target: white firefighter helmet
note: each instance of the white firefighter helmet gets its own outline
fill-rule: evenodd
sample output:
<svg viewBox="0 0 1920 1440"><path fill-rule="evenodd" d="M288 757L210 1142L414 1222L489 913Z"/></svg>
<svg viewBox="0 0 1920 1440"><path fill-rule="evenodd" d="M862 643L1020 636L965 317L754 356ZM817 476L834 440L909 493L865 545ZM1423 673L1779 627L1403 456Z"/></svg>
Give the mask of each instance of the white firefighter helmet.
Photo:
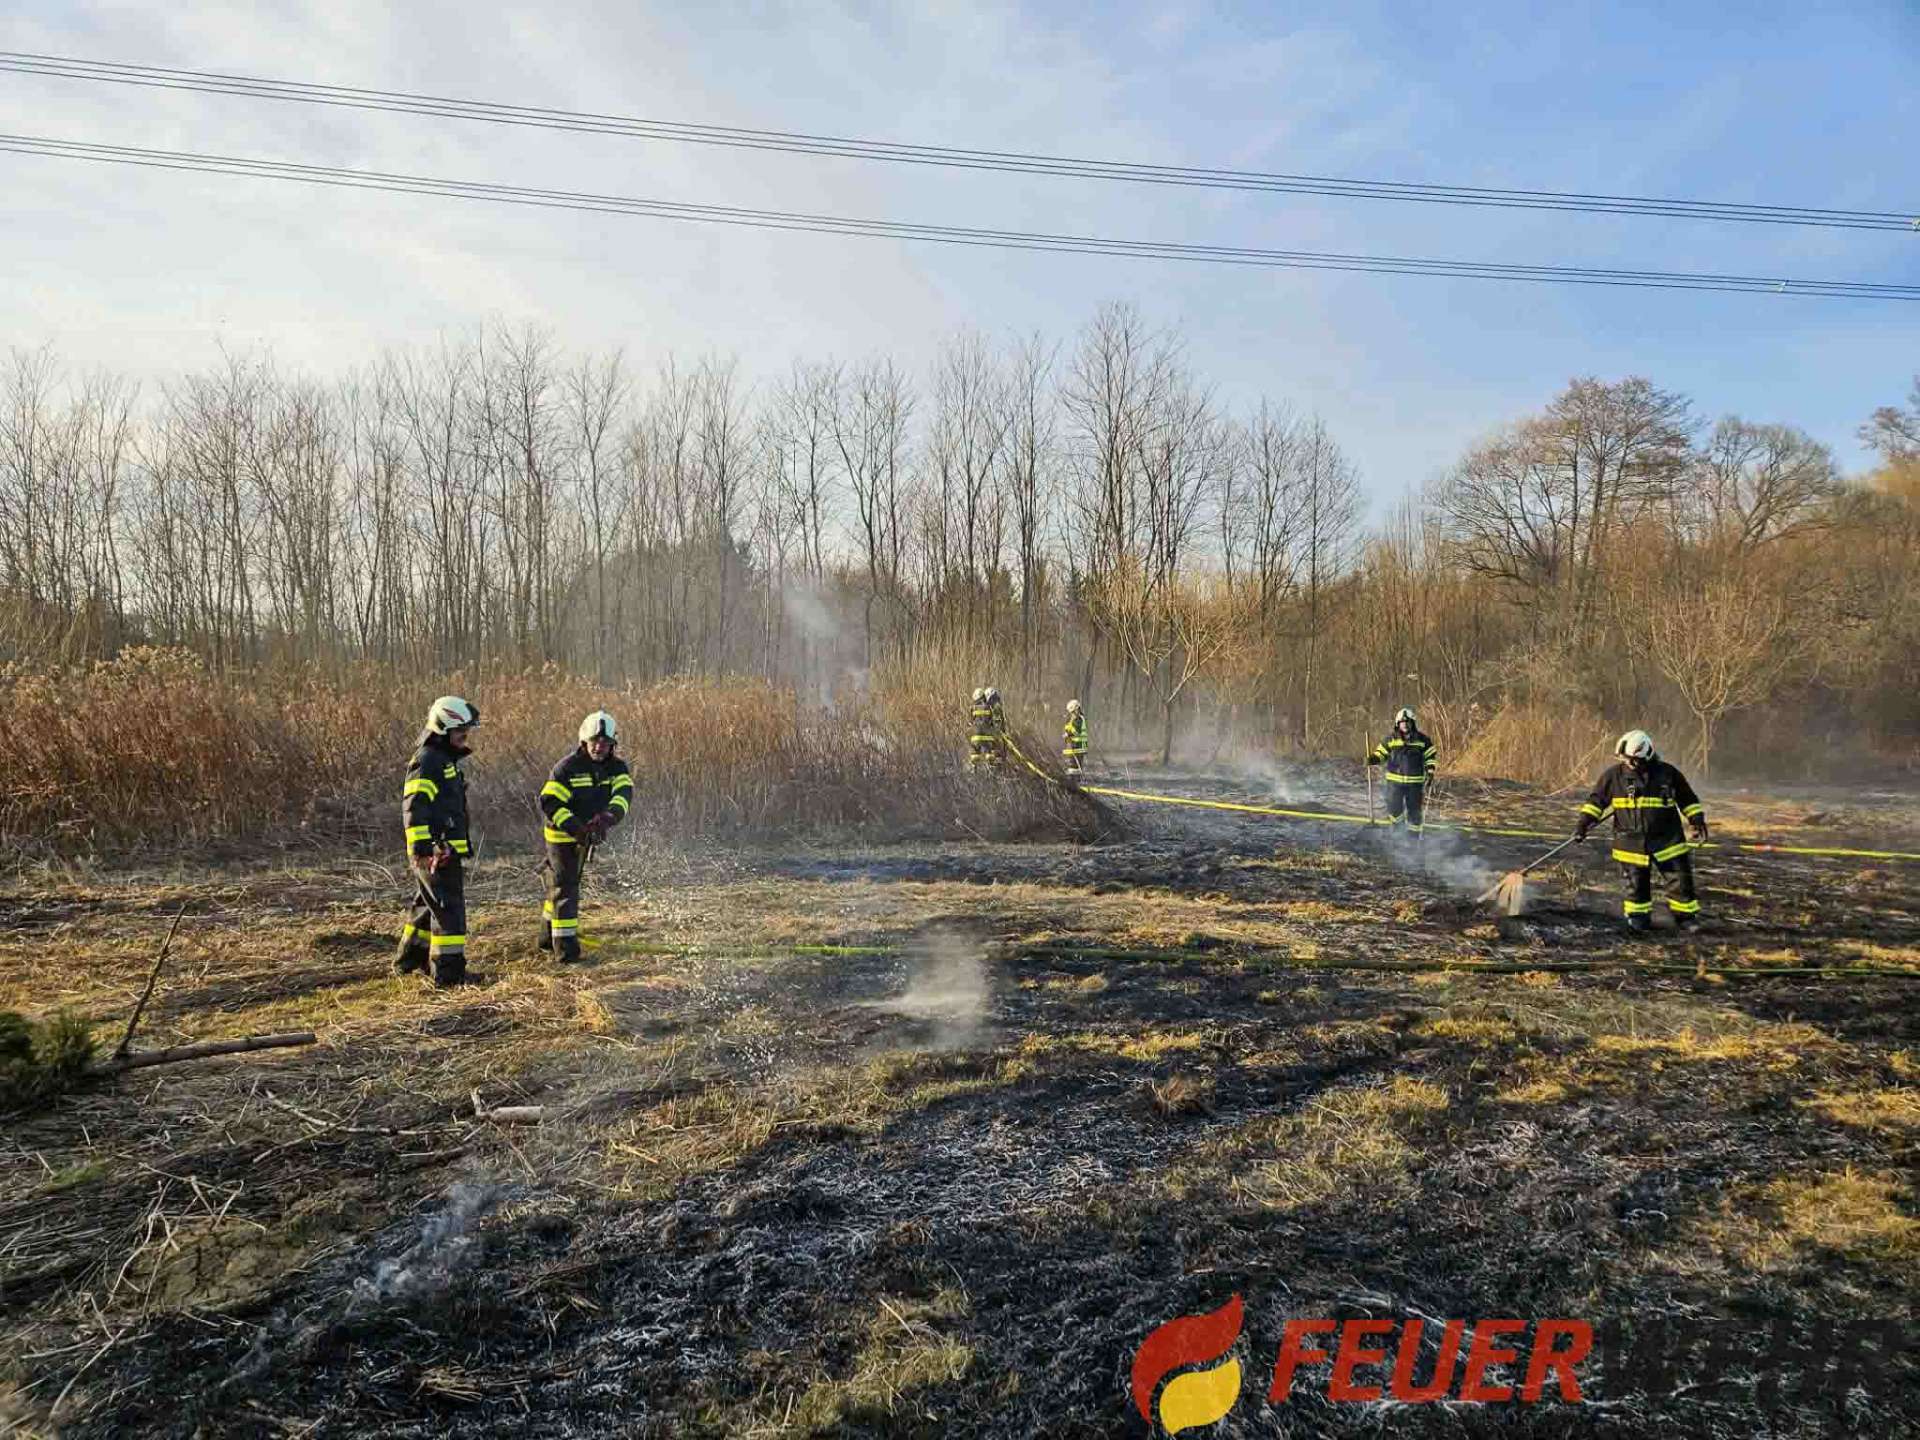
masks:
<svg viewBox="0 0 1920 1440"><path fill-rule="evenodd" d="M480 716L477 707L460 696L446 695L438 698L431 704L426 721L426 729L435 734L444 735L453 730L478 725Z"/></svg>
<svg viewBox="0 0 1920 1440"><path fill-rule="evenodd" d="M985 687L976 687L972 694L972 700L976 703L982 703L986 700L987 694Z"/></svg>
<svg viewBox="0 0 1920 1440"><path fill-rule="evenodd" d="M597 738L604 738L610 742L617 742L617 727L614 717L608 711L598 710L588 715L582 722L578 734L580 740L583 744Z"/></svg>
<svg viewBox="0 0 1920 1440"><path fill-rule="evenodd" d="M1396 726L1403 722L1410 724L1417 724L1415 714L1411 707L1401 707L1396 714L1394 721Z"/></svg>
<svg viewBox="0 0 1920 1440"><path fill-rule="evenodd" d="M1077 699L1070 699L1066 707L1068 714L1077 714L1081 713L1082 707L1081 702Z"/></svg>
<svg viewBox="0 0 1920 1440"><path fill-rule="evenodd" d="M1623 734L1616 743L1616 753L1628 759L1652 759L1655 753L1654 740L1645 730L1634 729Z"/></svg>

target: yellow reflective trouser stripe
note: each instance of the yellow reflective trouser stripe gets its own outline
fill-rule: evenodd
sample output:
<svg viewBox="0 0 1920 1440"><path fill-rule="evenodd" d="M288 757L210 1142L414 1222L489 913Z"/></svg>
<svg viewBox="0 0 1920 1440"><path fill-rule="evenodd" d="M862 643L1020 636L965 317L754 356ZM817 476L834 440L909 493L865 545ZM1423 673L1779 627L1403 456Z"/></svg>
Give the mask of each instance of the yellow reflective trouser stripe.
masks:
<svg viewBox="0 0 1920 1440"><path fill-rule="evenodd" d="M426 824L406 827L406 838L409 842L413 842L431 839L431 829Z"/></svg>
<svg viewBox="0 0 1920 1440"><path fill-rule="evenodd" d="M1624 913L1629 916L1640 914L1650 914L1653 908L1651 902L1640 902L1629 899L1624 902Z"/></svg>
<svg viewBox="0 0 1920 1440"><path fill-rule="evenodd" d="M1675 913L1696 913L1701 909L1699 900L1687 901L1669 897L1667 902L1671 911Z"/></svg>
<svg viewBox="0 0 1920 1440"><path fill-rule="evenodd" d="M1580 807L1581 811L1591 817L1597 819L1602 817L1603 813L1601 809L1590 802L1585 802Z"/></svg>
<svg viewBox="0 0 1920 1440"><path fill-rule="evenodd" d="M554 904L550 899L543 903L543 913L547 918L551 919L554 914Z"/></svg>
<svg viewBox="0 0 1920 1440"><path fill-rule="evenodd" d="M556 934L563 933L571 933L577 931L579 923L578 919L570 919L554 918L551 922L551 927Z"/></svg>
<svg viewBox="0 0 1920 1440"><path fill-rule="evenodd" d="M438 787L433 781L422 777L408 779L403 787L403 798L416 794L426 795L430 800L437 799Z"/></svg>
<svg viewBox="0 0 1920 1440"><path fill-rule="evenodd" d="M1684 841L1665 847L1653 853L1651 857L1643 852L1636 852L1617 848L1612 851L1613 858L1624 863L1646 865L1654 861L1664 862L1675 858L1696 848L1692 842Z"/></svg>
<svg viewBox="0 0 1920 1440"><path fill-rule="evenodd" d="M559 844L577 844L576 838L563 831L549 826L543 829L544 838L548 843Z"/></svg>
<svg viewBox="0 0 1920 1440"><path fill-rule="evenodd" d="M442 935L436 934L431 937L431 948L437 950L456 948L464 948L467 937L463 934L451 935Z"/></svg>
<svg viewBox="0 0 1920 1440"><path fill-rule="evenodd" d="M409 923L403 925L401 935L402 944L409 943L417 937L424 938L430 933Z"/></svg>
<svg viewBox="0 0 1920 1440"><path fill-rule="evenodd" d="M1396 783L1417 785L1425 783L1427 777L1423 775L1416 775L1406 776L1388 771L1385 777L1388 781Z"/></svg>
<svg viewBox="0 0 1920 1440"><path fill-rule="evenodd" d="M570 799L572 795L570 788L560 781L550 780L543 787L541 792L542 796L549 796L564 802Z"/></svg>

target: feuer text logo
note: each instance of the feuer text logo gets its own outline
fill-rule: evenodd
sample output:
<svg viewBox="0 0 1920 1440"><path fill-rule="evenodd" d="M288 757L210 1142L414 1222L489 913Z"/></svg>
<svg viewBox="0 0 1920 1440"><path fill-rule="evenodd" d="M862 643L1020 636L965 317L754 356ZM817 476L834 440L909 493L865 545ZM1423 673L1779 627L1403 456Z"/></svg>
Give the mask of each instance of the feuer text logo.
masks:
<svg viewBox="0 0 1920 1440"><path fill-rule="evenodd" d="M1854 1318L1841 1322L1782 1314L1684 1322L1608 1320L1598 1327L1583 1319L1286 1318L1282 1324L1264 1405L1277 1408L1310 1396L1331 1403L1584 1404L1595 1388L1611 1404L1632 1403L1686 1409L1708 1402L1749 1405L1757 1415L1825 1413L1836 1418L1901 1386L1911 1327L1903 1320ZM1241 1404L1242 1362L1230 1353L1241 1340L1245 1320L1242 1296L1235 1294L1215 1311L1176 1317L1151 1331L1135 1352L1131 1373L1131 1399L1151 1431L1157 1421L1168 1435L1216 1424Z"/></svg>
<svg viewBox="0 0 1920 1440"><path fill-rule="evenodd" d="M1361 1403L1390 1398L1401 1403L1582 1401L1583 1395L1576 1368L1594 1348L1593 1327L1576 1319L1526 1320L1498 1318L1476 1321L1367 1318L1355 1319L1287 1319L1266 1398L1271 1406L1288 1402L1301 1370L1326 1371L1322 1383L1328 1401ZM1155 1419L1154 1390L1165 1377L1173 1375L1158 1396L1158 1419L1168 1434L1215 1423L1232 1411L1241 1391L1239 1360L1223 1358L1239 1337L1243 1324L1243 1300L1237 1293L1216 1311L1176 1318L1154 1329L1137 1349L1132 1369L1132 1394L1137 1409L1151 1427ZM1500 1383L1494 1376L1523 1364L1518 1384ZM1423 1344L1437 1331L1437 1350L1430 1362L1422 1360Z"/></svg>

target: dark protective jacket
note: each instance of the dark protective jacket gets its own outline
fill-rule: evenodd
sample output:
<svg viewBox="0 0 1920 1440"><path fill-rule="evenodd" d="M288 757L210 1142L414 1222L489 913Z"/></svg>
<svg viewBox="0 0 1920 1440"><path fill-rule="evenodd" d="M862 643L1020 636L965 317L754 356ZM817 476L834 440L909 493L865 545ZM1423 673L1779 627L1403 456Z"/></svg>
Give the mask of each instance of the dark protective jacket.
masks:
<svg viewBox="0 0 1920 1440"><path fill-rule="evenodd" d="M1429 738L1415 727L1404 739L1395 728L1372 753L1370 758L1384 765L1386 780L1406 784L1423 784L1431 780L1437 761L1437 749Z"/></svg>
<svg viewBox="0 0 1920 1440"><path fill-rule="evenodd" d="M611 814L616 825L629 811L633 783L627 763L614 752L604 761L593 761L584 742L554 766L540 796L546 842L554 844L574 844L580 841L586 822L603 813Z"/></svg>
<svg viewBox="0 0 1920 1440"><path fill-rule="evenodd" d="M1084 756L1088 749L1088 728L1084 712L1067 715L1063 731L1063 753Z"/></svg>
<svg viewBox="0 0 1920 1440"><path fill-rule="evenodd" d="M997 756L1000 749L1004 723L1003 712L983 701L972 704L970 743L975 754L986 756Z"/></svg>
<svg viewBox="0 0 1920 1440"><path fill-rule="evenodd" d="M424 857L443 844L462 856L471 853L465 779L458 762L462 758L441 735L430 731L423 733L406 771L402 799L402 817L409 854Z"/></svg>
<svg viewBox="0 0 1920 1440"><path fill-rule="evenodd" d="M1626 864L1648 865L1651 861L1668 861L1688 852L1691 847L1684 837L1683 821L1704 818L1704 807L1682 772L1656 756L1639 774L1623 760L1604 771L1581 811L1588 825L1611 813L1614 831L1613 858Z"/></svg>

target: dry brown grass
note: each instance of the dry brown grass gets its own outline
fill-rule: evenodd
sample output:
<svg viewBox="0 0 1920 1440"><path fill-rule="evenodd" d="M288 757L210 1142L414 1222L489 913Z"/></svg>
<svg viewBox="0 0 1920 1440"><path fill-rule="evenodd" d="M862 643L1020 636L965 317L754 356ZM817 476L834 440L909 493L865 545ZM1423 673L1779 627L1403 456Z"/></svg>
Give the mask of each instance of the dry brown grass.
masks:
<svg viewBox="0 0 1920 1440"><path fill-rule="evenodd" d="M1775 1272L1826 1252L1911 1274L1920 1271L1920 1219L1914 1219L1912 1191L1900 1176L1847 1169L1836 1173L1784 1176L1731 1194L1718 1214L1703 1225L1704 1234L1740 1265L1754 1271Z"/></svg>
<svg viewBox="0 0 1920 1440"><path fill-rule="evenodd" d="M454 674L424 682L383 672L274 671L217 676L187 652L146 649L82 670L0 673L0 845L27 852L68 854L245 841L277 848L317 840L397 844L398 782L427 704L438 692L464 693L482 708L470 774L474 821L494 844L536 844L535 795L553 762L572 748L579 715L604 707L619 717L635 773L634 824L674 836L861 828L937 835L959 815L963 833L1070 832L1093 825L1090 804L1019 774L1000 786L971 785L964 773L964 695L900 693L874 705L823 712L804 709L791 692L751 679L676 682L614 692L548 669L476 679Z"/></svg>
<svg viewBox="0 0 1920 1440"><path fill-rule="evenodd" d="M1438 1140L1451 1101L1447 1090L1434 1082L1398 1075L1386 1084L1348 1086L1317 1096L1295 1112L1256 1120L1201 1143L1157 1177L1156 1182L1173 1200L1226 1188L1246 1203L1265 1209L1293 1210L1361 1189L1382 1198L1406 1182L1428 1145Z"/></svg>

